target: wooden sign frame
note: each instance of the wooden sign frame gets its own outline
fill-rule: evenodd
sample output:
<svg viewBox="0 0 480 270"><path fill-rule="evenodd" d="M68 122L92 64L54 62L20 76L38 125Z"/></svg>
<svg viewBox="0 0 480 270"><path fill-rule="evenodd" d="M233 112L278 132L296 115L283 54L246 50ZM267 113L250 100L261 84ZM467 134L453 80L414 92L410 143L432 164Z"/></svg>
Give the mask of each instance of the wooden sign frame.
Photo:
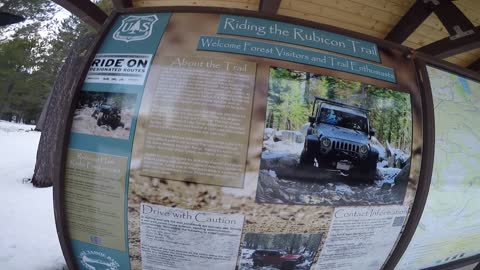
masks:
<svg viewBox="0 0 480 270"><path fill-rule="evenodd" d="M417 75L417 84L420 88L422 108L423 136L423 142L421 168L420 176L416 194L408 220L395 247L383 269L388 270L393 270L408 246L421 217L428 194L433 165L435 135L433 126L434 122L432 94L426 71L427 64L451 71L457 74L480 81L480 74L451 64L421 53L415 52L408 48L395 43L332 26L299 19L265 13L235 9L203 7L174 7L133 8L116 10L109 16L91 47L88 53L88 59L83 66L79 67L79 76L82 78L75 87L75 96L70 107L70 112L65 118L72 119L76 103L84 80L88 71L89 64L93 59L96 52L118 16L124 14L162 12L191 13L203 13L226 14L263 18L305 26L341 34L375 43L379 48L396 50L414 61ZM69 140L67 136L71 128L72 121L68 121L60 137L65 139L57 141L62 145L57 145L56 150L63 163L58 168L55 173L53 193L56 225L60 244L69 269L77 269L67 232L66 223L64 190L65 186L65 162ZM451 269L480 261L480 253L479 255L432 268L432 270Z"/></svg>

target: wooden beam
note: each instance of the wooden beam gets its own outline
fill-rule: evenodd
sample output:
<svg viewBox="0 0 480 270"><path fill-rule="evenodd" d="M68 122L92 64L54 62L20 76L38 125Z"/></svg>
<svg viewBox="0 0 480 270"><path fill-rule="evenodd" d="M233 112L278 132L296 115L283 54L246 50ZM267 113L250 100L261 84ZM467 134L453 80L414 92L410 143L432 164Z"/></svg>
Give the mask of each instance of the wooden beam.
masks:
<svg viewBox="0 0 480 270"><path fill-rule="evenodd" d="M464 36L469 35L474 33L474 25L470 21L456 5L450 0L436 0L439 1L439 5L436 5L434 11L437 16L446 28L450 35L450 39L455 39L460 38Z"/></svg>
<svg viewBox="0 0 480 270"><path fill-rule="evenodd" d="M473 49L480 48L480 39L479 26L474 28L475 33L458 38L454 39L450 37L445 38L417 49L418 51L437 57L441 58L445 58L468 51Z"/></svg>
<svg viewBox="0 0 480 270"><path fill-rule="evenodd" d="M472 70L480 72L480 58L478 59L469 65L467 68Z"/></svg>
<svg viewBox="0 0 480 270"><path fill-rule="evenodd" d="M128 8L132 7L132 0L112 0L113 6L114 8L118 10L121 9Z"/></svg>
<svg viewBox="0 0 480 270"><path fill-rule="evenodd" d="M394 27L387 35L384 39L401 44L420 26L423 21L424 21L433 13L436 2L420 0L417 0L407 12Z"/></svg>
<svg viewBox="0 0 480 270"><path fill-rule="evenodd" d="M83 21L91 26L97 30L99 30L107 18L107 14L102 11L97 5L92 2L88 0L52 0L52 1L68 10L68 11L77 16Z"/></svg>
<svg viewBox="0 0 480 270"><path fill-rule="evenodd" d="M281 0L260 0L259 8L259 12L264 14L271 15L275 15L277 12L280 6Z"/></svg>

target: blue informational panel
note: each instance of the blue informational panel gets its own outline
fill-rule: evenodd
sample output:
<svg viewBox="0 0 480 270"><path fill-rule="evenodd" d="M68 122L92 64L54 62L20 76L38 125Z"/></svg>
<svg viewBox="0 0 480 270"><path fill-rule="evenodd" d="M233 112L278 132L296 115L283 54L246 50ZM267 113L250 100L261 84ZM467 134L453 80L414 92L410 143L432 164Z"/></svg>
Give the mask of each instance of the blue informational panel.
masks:
<svg viewBox="0 0 480 270"><path fill-rule="evenodd" d="M218 27L218 34L225 34L257 38L282 42L330 51L342 54L377 62L381 62L376 44L346 36L316 29L287 23L256 18L231 15L221 15Z"/></svg>
<svg viewBox="0 0 480 270"><path fill-rule="evenodd" d="M75 259L79 269L130 269L128 246L127 215L127 199L129 166L131 151L137 118L146 78L159 43L170 18L170 13L154 13L150 14L128 15L119 16L108 33L91 64L82 88L72 124L66 169L65 188L69 195L66 199L66 210L68 230ZM97 125L89 125L85 119L94 119ZM90 190L103 190L102 194L92 194ZM111 134L110 130L116 130L115 135Z"/></svg>
<svg viewBox="0 0 480 270"><path fill-rule="evenodd" d="M373 78L395 83L396 82L394 70L391 68L353 59L326 53L270 43L221 37L209 36L201 36L198 43L198 50L224 52L242 54L263 57L321 67L337 70Z"/></svg>

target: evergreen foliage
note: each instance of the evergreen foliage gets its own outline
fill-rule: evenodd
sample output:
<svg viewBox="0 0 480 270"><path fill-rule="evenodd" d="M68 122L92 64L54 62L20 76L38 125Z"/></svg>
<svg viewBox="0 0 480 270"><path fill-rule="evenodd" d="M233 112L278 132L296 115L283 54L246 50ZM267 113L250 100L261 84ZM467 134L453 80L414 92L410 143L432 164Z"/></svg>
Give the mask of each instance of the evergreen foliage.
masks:
<svg viewBox="0 0 480 270"><path fill-rule="evenodd" d="M383 143L388 142L403 150L409 152L412 138L412 121L410 95L406 93L362 83L328 76L279 68L272 68L270 74L268 103L266 117L266 127L281 130L298 130L308 123L308 117L312 112L314 97L317 96L368 109L369 113L370 126L374 129L376 138Z"/></svg>
<svg viewBox="0 0 480 270"><path fill-rule="evenodd" d="M89 35L94 35L95 31L84 23L77 17L72 15L61 21L53 20L54 13L59 11L59 7L50 0L31 0L27 1L9 0L3 0L0 10L23 16L28 19L23 23L1 28L0 45L0 120L34 123L38 118L52 88L56 78L66 58L76 41ZM105 12L110 13L113 7L110 0L102 0L97 3Z"/></svg>

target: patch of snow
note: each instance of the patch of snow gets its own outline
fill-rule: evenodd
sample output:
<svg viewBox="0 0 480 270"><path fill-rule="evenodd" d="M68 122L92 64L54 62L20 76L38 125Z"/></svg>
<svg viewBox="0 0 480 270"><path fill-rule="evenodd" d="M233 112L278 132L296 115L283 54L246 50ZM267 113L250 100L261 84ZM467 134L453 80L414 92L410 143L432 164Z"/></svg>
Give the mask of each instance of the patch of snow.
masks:
<svg viewBox="0 0 480 270"><path fill-rule="evenodd" d="M265 128L264 133L264 140L268 140L269 139L275 134L275 130L272 128Z"/></svg>
<svg viewBox="0 0 480 270"><path fill-rule="evenodd" d="M26 131L30 131L35 128L35 125L32 125L22 124L0 120L0 132L10 133L13 132Z"/></svg>
<svg viewBox="0 0 480 270"><path fill-rule="evenodd" d="M312 263L312 261L307 259L305 259L305 261L303 263L296 265L296 268L304 269L308 269L308 268Z"/></svg>
<svg viewBox="0 0 480 270"><path fill-rule="evenodd" d="M399 159L403 162L404 162L411 156L400 149L396 148L393 148L391 149L394 154L395 154L397 159Z"/></svg>
<svg viewBox="0 0 480 270"><path fill-rule="evenodd" d="M379 152L379 156L381 159L385 159L386 157L386 150L385 148L376 137L372 136L370 145L374 148Z"/></svg>
<svg viewBox="0 0 480 270"><path fill-rule="evenodd" d="M394 185L394 181L396 176L400 173L401 169L397 168L379 168L377 167L378 170L382 175L383 176L381 181L376 181L377 185L381 187L384 183L388 183Z"/></svg>
<svg viewBox="0 0 480 270"><path fill-rule="evenodd" d="M124 127L118 127L113 131L108 125L97 126L97 118L101 118L102 112L95 118L91 116L95 110L94 106L90 108L85 106L83 108L75 110L72 125L72 131L80 133L101 136L124 139L128 139L130 135L130 129L132 120L132 116L134 112L134 108L126 108L122 109L120 116L121 116L121 122L124 123Z"/></svg>
<svg viewBox="0 0 480 270"><path fill-rule="evenodd" d="M246 259L250 259L251 258L253 253L254 253L255 249L250 249L244 248L242 249L242 253L241 257Z"/></svg>
<svg viewBox="0 0 480 270"><path fill-rule="evenodd" d="M276 178L277 176L276 172L272 170L269 170L268 173L270 176Z"/></svg>
<svg viewBox="0 0 480 270"><path fill-rule="evenodd" d="M2 207L0 214L0 251L0 269L17 270L29 269L40 270L62 269L65 263L63 258L56 231L54 216L52 194L52 188L34 188L31 184L22 182L26 178L32 178L37 147L40 136L39 132L29 131L36 126L0 121L0 203Z"/></svg>
<svg viewBox="0 0 480 270"><path fill-rule="evenodd" d="M273 139L268 139L270 140L264 141L264 148L266 148L262 153L262 159L274 159L279 158L290 155L300 155L303 149L303 143L298 143L290 141L282 141L274 142Z"/></svg>
<svg viewBox="0 0 480 270"><path fill-rule="evenodd" d="M382 161L377 163L377 169L380 169L388 167L388 161L386 160L382 160Z"/></svg>
<svg viewBox="0 0 480 270"><path fill-rule="evenodd" d="M336 185L335 190L337 193L344 194L350 194L348 195L354 194L354 192L351 188L351 187L345 184L340 183Z"/></svg>

